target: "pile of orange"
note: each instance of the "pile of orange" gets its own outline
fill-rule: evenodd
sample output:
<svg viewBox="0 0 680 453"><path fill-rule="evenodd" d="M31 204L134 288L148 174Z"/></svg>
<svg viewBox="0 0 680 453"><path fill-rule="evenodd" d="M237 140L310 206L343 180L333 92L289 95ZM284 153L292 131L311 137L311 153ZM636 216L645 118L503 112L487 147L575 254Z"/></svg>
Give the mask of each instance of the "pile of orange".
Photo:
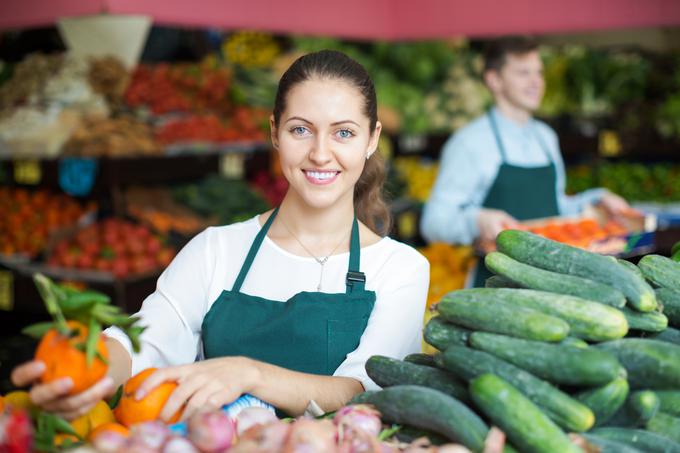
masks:
<svg viewBox="0 0 680 453"><path fill-rule="evenodd" d="M138 401L135 397L136 392L144 381L157 369L155 368L147 368L134 376L127 381L123 388L123 394L114 412L116 419L126 427L130 427L135 424L159 419L162 410L166 402L178 384L171 382L165 382L159 385L150 392L142 399ZM178 410L169 422L173 423L179 420L182 410Z"/></svg>
<svg viewBox="0 0 680 453"><path fill-rule="evenodd" d="M76 321L68 321L67 326L76 334L70 337L59 334L55 329L49 330L43 337L36 350L35 359L45 363L46 369L41 378L43 384L65 377L70 377L74 383L69 393L73 395L81 392L92 386L106 375L109 366L96 356L90 365L87 364L85 352L78 349L78 345L85 345L89 329L84 325ZM97 343L97 351L104 359L108 359L108 351L101 335Z"/></svg>
<svg viewBox="0 0 680 453"><path fill-rule="evenodd" d="M604 240L611 237L627 235L627 229L622 225L614 221L610 221L603 225L598 224L594 219L584 219L575 221L553 221L540 225L527 227L526 230L536 234L558 242L565 243L576 247L587 248L591 243Z"/></svg>

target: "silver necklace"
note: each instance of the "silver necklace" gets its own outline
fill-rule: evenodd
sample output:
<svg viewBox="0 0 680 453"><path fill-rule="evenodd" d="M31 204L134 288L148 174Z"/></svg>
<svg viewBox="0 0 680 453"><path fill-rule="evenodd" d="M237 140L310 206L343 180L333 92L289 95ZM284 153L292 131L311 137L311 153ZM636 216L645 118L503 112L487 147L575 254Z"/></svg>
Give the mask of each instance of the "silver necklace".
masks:
<svg viewBox="0 0 680 453"><path fill-rule="evenodd" d="M328 255L320 258L314 255L290 229L283 220L279 216L279 219L284 227L310 256L321 266L321 270L319 280L317 287L317 291L321 291L324 270L324 266L328 260L339 247L343 242L344 244L347 234L343 235L341 240L333 249Z"/></svg>

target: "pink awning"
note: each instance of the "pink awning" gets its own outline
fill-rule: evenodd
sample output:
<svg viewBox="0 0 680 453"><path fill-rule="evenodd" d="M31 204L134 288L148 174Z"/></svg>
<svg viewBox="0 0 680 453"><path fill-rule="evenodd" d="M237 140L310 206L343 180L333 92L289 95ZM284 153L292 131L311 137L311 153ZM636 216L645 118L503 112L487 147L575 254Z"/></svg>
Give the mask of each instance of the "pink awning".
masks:
<svg viewBox="0 0 680 453"><path fill-rule="evenodd" d="M461 36L478 37L518 33L535 34L680 25L680 0L345 0L341 2L324 0L14 0L1 0L0 5L0 30L50 25L61 17L102 13L121 14L142 14L151 16L156 24L229 29L257 29L275 32L333 36L364 39L416 39Z"/></svg>

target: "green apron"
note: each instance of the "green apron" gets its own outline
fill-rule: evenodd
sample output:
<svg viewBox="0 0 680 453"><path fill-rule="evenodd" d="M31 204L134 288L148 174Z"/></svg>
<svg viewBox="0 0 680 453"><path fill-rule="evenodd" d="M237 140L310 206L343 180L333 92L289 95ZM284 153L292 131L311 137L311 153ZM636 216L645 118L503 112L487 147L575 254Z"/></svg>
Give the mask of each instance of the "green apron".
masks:
<svg viewBox="0 0 680 453"><path fill-rule="evenodd" d="M255 238L232 289L223 291L207 313L202 324L202 338L204 355L206 359L225 356L243 356L296 371L321 375L332 375L349 353L355 350L365 329L375 301L375 292L365 290L365 275L359 271L360 259L360 243L357 219L353 221L350 243L349 268L346 279L346 293L300 292L284 302L270 300L240 292L241 287L264 239L277 213L277 207Z"/></svg>
<svg viewBox="0 0 680 453"><path fill-rule="evenodd" d="M488 116L502 161L495 179L481 206L485 208L504 210L519 221L559 215L556 187L556 168L551 158L547 147L537 132L536 136L541 147L546 154L550 163L546 166L536 167L521 167L508 164L505 151L497 125L494 113L490 111ZM483 258L479 259L476 269L473 287L483 287L486 279L492 275L483 263Z"/></svg>

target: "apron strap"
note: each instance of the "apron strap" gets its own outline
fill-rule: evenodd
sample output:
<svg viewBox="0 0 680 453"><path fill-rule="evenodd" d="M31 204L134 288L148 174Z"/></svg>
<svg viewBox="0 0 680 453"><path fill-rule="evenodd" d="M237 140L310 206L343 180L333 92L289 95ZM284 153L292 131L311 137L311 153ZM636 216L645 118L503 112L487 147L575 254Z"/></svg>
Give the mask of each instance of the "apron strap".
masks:
<svg viewBox="0 0 680 453"><path fill-rule="evenodd" d="M532 127L532 130L536 138L539 143L539 145L545 153L549 163L552 165L554 165L553 159L550 153L549 149L538 130L534 127Z"/></svg>
<svg viewBox="0 0 680 453"><path fill-rule="evenodd" d="M349 264L346 280L346 293L351 293L354 291L362 291L364 290L366 278L364 273L360 271L360 241L357 217L355 215L353 222L351 234Z"/></svg>
<svg viewBox="0 0 680 453"><path fill-rule="evenodd" d="M489 110L487 114L489 119L494 137L501 156L502 163L506 163L507 160L505 150L496 121L493 111Z"/></svg>
<svg viewBox="0 0 680 453"><path fill-rule="evenodd" d="M235 292L240 292L241 287L255 258L260 247L266 235L278 212L279 207L276 207L266 222L258 233L250 248L245 261L241 268L237 278L232 289Z"/></svg>

